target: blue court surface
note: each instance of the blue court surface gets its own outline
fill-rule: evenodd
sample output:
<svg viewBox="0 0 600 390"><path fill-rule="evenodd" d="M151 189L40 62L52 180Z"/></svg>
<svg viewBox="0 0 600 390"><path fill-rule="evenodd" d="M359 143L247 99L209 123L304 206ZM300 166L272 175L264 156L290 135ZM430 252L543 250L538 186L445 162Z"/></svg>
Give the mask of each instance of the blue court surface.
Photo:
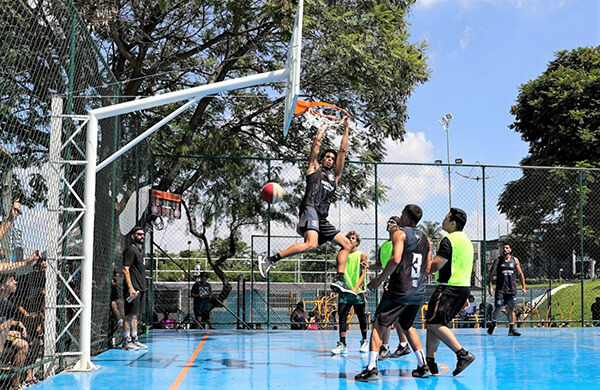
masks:
<svg viewBox="0 0 600 390"><path fill-rule="evenodd" d="M345 356L331 356L329 350L334 347L338 338L337 331L245 330L155 330L140 340L150 346L146 352L110 350L94 358L93 362L101 367L90 373L65 372L36 385L32 389L285 389L497 389L600 389L600 328L524 328L522 337L507 337L507 328L497 328L493 336L488 336L483 329L456 329L455 333L464 347L476 355L477 360L456 378L451 373L455 365L455 355L441 343L438 355L441 373L431 378L413 378L410 373L417 365L413 353L398 359L390 359L378 362L382 379L375 383L358 383L353 378L367 364L367 354L358 353L360 331L351 329L348 334L349 353ZM393 332L390 344L395 346L397 339ZM424 343L424 330L418 330Z"/></svg>

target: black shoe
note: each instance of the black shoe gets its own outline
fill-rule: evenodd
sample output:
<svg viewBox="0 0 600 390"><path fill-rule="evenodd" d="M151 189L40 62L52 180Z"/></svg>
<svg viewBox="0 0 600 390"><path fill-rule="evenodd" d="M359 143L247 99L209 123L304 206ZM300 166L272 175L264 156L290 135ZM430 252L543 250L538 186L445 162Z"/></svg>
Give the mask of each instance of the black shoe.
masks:
<svg viewBox="0 0 600 390"><path fill-rule="evenodd" d="M345 281L341 280L336 280L331 283L330 287L335 293L342 294L350 294L357 297L357 293L355 292L346 285Z"/></svg>
<svg viewBox="0 0 600 390"><path fill-rule="evenodd" d="M365 382L374 382L379 380L380 378L377 368L370 369L369 370L367 366L361 373L356 375L355 378L356 381Z"/></svg>
<svg viewBox="0 0 600 390"><path fill-rule="evenodd" d="M398 346L398 348L395 352L390 355L391 358L396 358L407 355L411 353L411 349L409 345L408 344L404 347Z"/></svg>
<svg viewBox="0 0 600 390"><path fill-rule="evenodd" d="M521 336L521 333L520 333L513 328L510 328L508 332L508 336Z"/></svg>
<svg viewBox="0 0 600 390"><path fill-rule="evenodd" d="M488 335L492 335L496 326L496 322L494 321L492 321L488 327L487 330Z"/></svg>
<svg viewBox="0 0 600 390"><path fill-rule="evenodd" d="M431 374L435 375L439 373L439 371L437 363L436 363L434 358L426 358L426 363L430 370Z"/></svg>
<svg viewBox="0 0 600 390"><path fill-rule="evenodd" d="M380 348L379 353L378 360L384 360L388 359L391 355L390 354L390 349L385 347L382 345Z"/></svg>
<svg viewBox="0 0 600 390"><path fill-rule="evenodd" d="M427 364L426 364L421 367L416 367L418 368L412 371L412 376L415 377L426 378L430 377L432 373L431 372Z"/></svg>
<svg viewBox="0 0 600 390"><path fill-rule="evenodd" d="M453 376L456 376L469 366L476 358L474 355L467 351L464 351L465 353L461 355L457 355L457 364L455 369L453 372Z"/></svg>

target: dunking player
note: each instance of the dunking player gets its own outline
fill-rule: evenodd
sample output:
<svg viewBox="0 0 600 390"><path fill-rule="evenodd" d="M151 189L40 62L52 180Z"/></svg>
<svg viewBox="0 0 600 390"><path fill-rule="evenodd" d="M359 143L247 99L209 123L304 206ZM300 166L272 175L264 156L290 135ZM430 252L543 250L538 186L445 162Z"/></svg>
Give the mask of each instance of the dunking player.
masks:
<svg viewBox="0 0 600 390"><path fill-rule="evenodd" d="M392 255L393 245L392 240L394 232L400 229L401 222L400 217L392 216L387 222L386 230L388 231L389 239L387 240L380 246L376 263L370 265L368 269L375 270L380 270L385 268ZM395 352L390 353L389 343L390 333L390 329L386 328L382 337L382 344L379 355L378 360L384 360L390 358L390 357L395 358L410 354L411 351L406 338L397 319L395 325L396 331L398 335L399 343L398 347ZM384 282L384 289L387 289L387 282Z"/></svg>
<svg viewBox="0 0 600 390"><path fill-rule="evenodd" d="M392 236L393 248L392 256L382 273L368 284L368 289L375 289L385 280L389 277L390 282L375 313L374 328L371 334L369 358L367 367L359 374L354 377L358 381L370 382L379 380L377 364L384 329L389 328L398 318L401 327L415 353L418 368L413 371L413 376L422 377L430 377L430 371L426 364L424 351L418 334L412 325L422 303L425 297L425 276L431 257L431 250L429 240L416 226L422 215L420 206L408 204L404 209L401 216L401 223L404 227L395 231Z"/></svg>
<svg viewBox="0 0 600 390"><path fill-rule="evenodd" d="M507 318L509 322L509 327L508 336L521 336L521 334L514 329L515 319L514 306L517 301L517 290L515 272L516 272L521 281L523 295L526 291L525 278L518 259L512 255L512 250L510 244L504 242L503 247L503 256L498 257L494 262L491 269L490 275L496 275L496 290L494 295L493 281L490 277L489 287L490 295L495 296L495 309L492 315L492 320L487 330L488 335L492 335L495 328L497 318L503 306L507 305Z"/></svg>
<svg viewBox="0 0 600 390"><path fill-rule="evenodd" d="M349 133L349 117L344 118L344 132L338 153L332 149L325 150L321 156L321 165L318 160L321 141L328 127L326 126L318 131L313 141L309 158L309 163L306 176L306 190L302 201L300 205L299 222L297 226L297 232L304 237L304 242L295 244L273 256L267 257L260 256L257 260L261 276L265 279L271 267L278 261L292 255L312 250L329 241L333 241L342 247L337 256L337 273L335 281L330 286L335 292L357 294L345 284L344 275L347 258L352 248L352 244L345 235L338 230L327 220L330 204L334 196L337 185L342 176L346 155Z"/></svg>

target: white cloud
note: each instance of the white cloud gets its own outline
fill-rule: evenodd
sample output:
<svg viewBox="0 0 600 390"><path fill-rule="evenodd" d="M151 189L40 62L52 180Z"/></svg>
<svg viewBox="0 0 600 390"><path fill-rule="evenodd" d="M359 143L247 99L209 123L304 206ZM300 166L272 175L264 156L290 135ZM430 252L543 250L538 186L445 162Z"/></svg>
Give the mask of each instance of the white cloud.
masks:
<svg viewBox="0 0 600 390"><path fill-rule="evenodd" d="M464 51L468 46L471 40L472 36L472 28L468 25L463 31L463 33L459 41L459 46L461 51Z"/></svg>
<svg viewBox="0 0 600 390"><path fill-rule="evenodd" d="M433 143L425 138L425 133L421 132L414 133L412 132L406 132L404 142L399 142L386 140L385 144L388 154L385 160L387 162L423 162L427 163L432 162L433 150Z"/></svg>

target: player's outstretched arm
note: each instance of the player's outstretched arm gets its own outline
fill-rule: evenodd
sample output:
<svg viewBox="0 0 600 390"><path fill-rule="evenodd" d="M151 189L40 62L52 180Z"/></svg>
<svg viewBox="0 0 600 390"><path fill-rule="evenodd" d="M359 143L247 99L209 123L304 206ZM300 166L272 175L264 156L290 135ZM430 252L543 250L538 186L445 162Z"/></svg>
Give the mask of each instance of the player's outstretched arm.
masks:
<svg viewBox="0 0 600 390"><path fill-rule="evenodd" d="M344 119L344 133L340 144L340 148L337 157L335 168L336 179L336 183L338 183L342 176L343 171L344 167L348 143L349 133L350 119L347 115Z"/></svg>
<svg viewBox="0 0 600 390"><path fill-rule="evenodd" d="M322 129L318 130L316 134L311 147L311 151L309 157L309 163L307 171L307 175L309 175L316 171L319 167L318 159L320 148L321 142L324 135L329 126L330 125L325 125Z"/></svg>

